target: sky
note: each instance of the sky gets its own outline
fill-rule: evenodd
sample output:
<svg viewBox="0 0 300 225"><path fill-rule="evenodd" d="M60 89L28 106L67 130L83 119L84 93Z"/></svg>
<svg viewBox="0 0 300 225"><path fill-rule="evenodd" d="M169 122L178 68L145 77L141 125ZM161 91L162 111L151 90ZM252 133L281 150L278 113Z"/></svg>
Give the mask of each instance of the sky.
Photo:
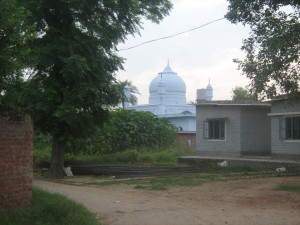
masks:
<svg viewBox="0 0 300 225"><path fill-rule="evenodd" d="M196 100L196 90L207 86L209 79L214 91L213 100L230 100L232 96L232 89L237 86L245 87L250 81L237 69L238 65L232 61L236 58L243 59L245 53L241 50L242 40L248 37L250 29L241 25L231 24L227 19L218 21L196 30L171 38L150 43L128 50L119 51L118 55L126 59L123 65L125 71L117 71L116 78L121 81L129 80L137 87L141 95L137 95L138 99L138 104L148 104L149 92L149 85L152 79L167 66L168 60L171 68L175 72L185 81L187 91L186 94L187 102ZM162 21L158 24L152 23L148 21L144 21L140 35L129 36L125 43L118 46L118 49L128 48L150 40L174 34L194 28L223 17L226 13L228 4L226 0L171 0L173 4L173 8L169 15Z"/></svg>

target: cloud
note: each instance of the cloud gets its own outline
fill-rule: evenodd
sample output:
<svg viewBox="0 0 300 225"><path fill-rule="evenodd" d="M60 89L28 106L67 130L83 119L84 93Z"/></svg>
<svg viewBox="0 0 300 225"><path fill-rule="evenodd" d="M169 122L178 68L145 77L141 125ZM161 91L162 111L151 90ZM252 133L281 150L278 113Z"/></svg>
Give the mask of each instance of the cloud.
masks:
<svg viewBox="0 0 300 225"><path fill-rule="evenodd" d="M149 85L151 81L157 74L163 70L167 63L168 57L172 69L179 74L186 83L187 89L187 100L195 100L196 96L196 89L202 88L206 87L209 77L214 90L214 99L231 99L231 90L236 86L244 86L249 82L245 77L241 76L236 64L232 62L232 58L241 58L244 56L240 49L243 39L247 37L249 32L249 28L238 25L234 25L226 20L222 20L191 32L172 38L150 43L131 50L119 52L119 55L127 59L124 65L125 71L119 71L116 78L122 80L130 79L142 94L138 98L140 104L147 104L149 95ZM130 47L152 39L180 32L200 25L221 17L226 13L227 7L227 0L173 0L174 8L170 15L163 20L160 24L153 24L149 22L144 22L144 30L140 31L142 36L130 37L125 44L120 45L119 48Z"/></svg>

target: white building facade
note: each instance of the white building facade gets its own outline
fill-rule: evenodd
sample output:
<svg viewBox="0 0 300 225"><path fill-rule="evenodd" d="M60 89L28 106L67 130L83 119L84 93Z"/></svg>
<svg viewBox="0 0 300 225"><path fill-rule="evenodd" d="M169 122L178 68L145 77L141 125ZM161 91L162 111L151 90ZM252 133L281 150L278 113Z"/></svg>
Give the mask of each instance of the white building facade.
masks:
<svg viewBox="0 0 300 225"><path fill-rule="evenodd" d="M149 89L149 104L131 106L127 101L125 104L125 109L133 109L139 111L147 111L151 112L158 117L162 117L167 118L177 127L178 131L187 131L196 132L196 109L195 105L191 104L187 104L186 99L186 87L185 83L181 77L175 72L174 73L168 64L164 70L156 75L154 79L150 82ZM128 90L129 87L125 87L125 95L129 100L130 89ZM212 96L212 88L209 83L209 87L211 91L211 98Z"/></svg>

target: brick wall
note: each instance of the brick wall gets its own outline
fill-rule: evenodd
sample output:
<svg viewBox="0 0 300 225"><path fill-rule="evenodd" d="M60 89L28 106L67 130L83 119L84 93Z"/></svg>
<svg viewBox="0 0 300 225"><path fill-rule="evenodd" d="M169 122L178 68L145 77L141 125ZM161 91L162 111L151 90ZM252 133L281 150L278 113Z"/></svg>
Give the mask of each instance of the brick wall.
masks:
<svg viewBox="0 0 300 225"><path fill-rule="evenodd" d="M192 149L196 149L196 132L179 132L177 133L178 135L177 139L181 142L186 143L186 145L187 147Z"/></svg>
<svg viewBox="0 0 300 225"><path fill-rule="evenodd" d="M33 173L32 171L33 155L32 157L33 129L32 121L29 116L25 116L23 120L15 121L9 120L0 116L0 212L12 207L22 207L31 204L32 198L32 177Z"/></svg>

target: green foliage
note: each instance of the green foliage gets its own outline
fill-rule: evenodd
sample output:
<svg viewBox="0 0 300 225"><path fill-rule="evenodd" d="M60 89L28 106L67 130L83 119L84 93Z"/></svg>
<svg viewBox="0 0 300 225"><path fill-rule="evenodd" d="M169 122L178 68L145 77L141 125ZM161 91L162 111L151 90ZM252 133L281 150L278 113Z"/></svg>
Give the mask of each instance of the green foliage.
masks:
<svg viewBox="0 0 300 225"><path fill-rule="evenodd" d="M246 0L229 0L228 12L225 17L233 23L241 23L245 25L249 25L251 29L250 37L244 40L242 50L246 52L246 58L243 60L233 60L238 63L240 69L244 75L251 79L251 88L254 93L259 94L261 98L265 97L270 98L279 94L284 93L291 95L289 96L297 95L299 90L300 78L300 66L299 62L300 50L300 22L299 18L300 12L300 1L272 0L265 1L257 0L250 1Z"/></svg>
<svg viewBox="0 0 300 225"><path fill-rule="evenodd" d="M94 163L105 164L125 164L158 165L178 165L178 157L181 156L195 155L195 151L189 150L174 151L170 150L138 150L140 151L134 150L126 150L126 151L110 153L100 154L84 154L80 153L75 155L71 153L67 153L66 156L67 160L74 160L82 162ZM43 152L38 149L34 149L34 156L38 159L41 157L41 159L47 159L48 156L48 163L50 158L50 153L49 149L47 154L44 153L47 152L47 149L43 149ZM40 162L41 160L37 160Z"/></svg>
<svg viewBox="0 0 300 225"><path fill-rule="evenodd" d="M252 176L257 176L260 172L249 167L239 166L235 166L221 167L214 163L209 163L211 164L201 165L202 172L195 173L181 174L172 175L163 177L151 178L146 178L126 180L108 180L106 179L102 181L88 183L94 185L108 185L125 183L126 184L133 185L136 189L159 190L165 190L170 187L179 186L197 186L206 183L214 181L219 180L229 179L233 177L243 177L251 176L252 172L254 174ZM264 172L260 175L264 177Z"/></svg>
<svg viewBox="0 0 300 225"><path fill-rule="evenodd" d="M158 118L149 112L140 112L132 110L126 110L121 109L111 112L109 121L104 124L104 126L98 128L98 130L95 135L87 139L71 139L69 148L71 152L78 152L94 154L121 151L128 149L160 149L169 147L174 142L176 135L176 128L170 121L165 118Z"/></svg>
<svg viewBox="0 0 300 225"><path fill-rule="evenodd" d="M300 186L299 184L287 183L282 183L278 185L277 185L275 189L276 190L281 191L296 192L300 192Z"/></svg>
<svg viewBox="0 0 300 225"><path fill-rule="evenodd" d="M34 167L40 167L44 165L45 163L49 163L51 160L51 150L52 136L48 134L44 134L42 133L37 129L35 129L34 134L33 154L34 158Z"/></svg>
<svg viewBox="0 0 300 225"><path fill-rule="evenodd" d="M30 50L26 44L27 41L34 37L34 33L28 22L28 18L30 15L29 11L19 5L17 0L0 0L1 9L0 12L0 105L12 107L16 106L16 102L20 95L23 85L23 76L22 71L28 63L27 58L30 52Z"/></svg>
<svg viewBox="0 0 300 225"><path fill-rule="evenodd" d="M253 100L253 101L257 100L257 97L248 90L246 88L240 87L236 86L238 87L236 87L232 90L233 96L232 95L232 100L237 101L249 100Z"/></svg>
<svg viewBox="0 0 300 225"><path fill-rule="evenodd" d="M129 0L115 1L74 0L70 1L56 0L36 0L20 1L16 0L19 6L24 8L30 15L29 19L30 25L38 35L27 43L31 51L28 57L30 67L26 71L30 72L21 88L21 94L17 100L20 105L33 110L35 127L46 133L52 134L53 140L53 155L49 175L55 177L61 177L63 173L62 167L67 144L71 138L82 137L87 137L94 132L97 126L101 126L108 117L108 109L118 104L121 97L115 77L115 72L122 68L123 59L118 55L117 48L118 43L124 42L127 36L138 33L142 23L142 19L145 18L154 22L158 22L169 13L172 5L169 0L157 0L133 1ZM16 24L23 24L23 19L17 18Z"/></svg>
<svg viewBox="0 0 300 225"><path fill-rule="evenodd" d="M122 107L124 110L125 106L125 102L129 102L132 105L136 105L138 102L138 98L137 100L136 94L140 94L136 86L133 85L131 81L127 80L123 81L119 81L118 86L120 90L122 96L121 99ZM127 85L129 87L130 95L128 100L126 96L125 95L124 90Z"/></svg>
<svg viewBox="0 0 300 225"><path fill-rule="evenodd" d="M116 152L116 153L100 155L95 162L98 162L98 159L101 163L108 164L120 164L118 163L124 164L128 164L128 163L132 164L137 163L138 153L137 151L133 150L127 150L129 151L121 152Z"/></svg>
<svg viewBox="0 0 300 225"><path fill-rule="evenodd" d="M44 134L37 129L35 129L34 134L34 147L37 148L42 148L51 146L52 140L52 136L49 134Z"/></svg>
<svg viewBox="0 0 300 225"><path fill-rule="evenodd" d="M211 174L210 175L204 174L197 173L193 174L184 174L168 176L169 177L149 178L136 179L128 180L117 180L94 182L89 183L89 184L96 185L108 185L125 183L126 184L133 185L136 189L159 190L166 190L170 187L175 186L194 186L201 185L205 183L209 182L221 177L221 175Z"/></svg>
<svg viewBox="0 0 300 225"><path fill-rule="evenodd" d="M34 159L34 166L38 166L39 167L45 163L50 163L51 161L51 145L47 146L41 147L34 147L33 153Z"/></svg>
<svg viewBox="0 0 300 225"><path fill-rule="evenodd" d="M16 210L12 210L4 214L0 214L0 225L21 225L19 224L28 225L58 225L56 224L65 225L75 224L86 225L99 225L99 223L94 215L87 211L85 207L66 198L58 194L51 194L36 188L33 188L33 201L32 206L22 209Z"/></svg>
<svg viewBox="0 0 300 225"><path fill-rule="evenodd" d="M32 25L39 34L37 38L30 42L32 52L30 56L32 73L28 80L21 100L23 104L34 109L35 117L35 125L43 132L47 132L54 136L61 141L67 142L69 138L74 137L87 136L94 131L95 125L101 125L108 117L107 108L118 104L121 94L116 84L115 72L122 68L123 59L117 55L116 47L118 43L124 41L127 35L137 33L141 27L141 19L145 18L158 23L163 17L167 15L171 7L171 3L167 0L154 1L150 0L144 1L98 1L90 0L82 1L76 0L72 1L50 0L30 0L22 3L27 10L31 12L31 18Z"/></svg>
<svg viewBox="0 0 300 225"><path fill-rule="evenodd" d="M85 147L82 139L81 141L82 147L73 152L71 151L66 154L66 159L90 163L109 164L136 164L159 165L178 165L177 157L183 156L196 155L195 150L187 149L183 146L178 143L175 144L166 149L156 149L143 148L132 150L127 150L116 152L104 152L91 149ZM34 147L33 153L35 166L39 166L51 161L51 135L44 135L40 132L36 132L35 136Z"/></svg>
<svg viewBox="0 0 300 225"><path fill-rule="evenodd" d="M162 148L170 146L173 142L175 137L176 132L176 128L172 125L170 121L165 118L159 118L155 117L152 113L148 112L139 112L132 110L118 110L114 112L111 120L113 124L116 128L116 139L114 142L114 149L118 151L123 150L130 148L142 148L140 147L149 148Z"/></svg>

